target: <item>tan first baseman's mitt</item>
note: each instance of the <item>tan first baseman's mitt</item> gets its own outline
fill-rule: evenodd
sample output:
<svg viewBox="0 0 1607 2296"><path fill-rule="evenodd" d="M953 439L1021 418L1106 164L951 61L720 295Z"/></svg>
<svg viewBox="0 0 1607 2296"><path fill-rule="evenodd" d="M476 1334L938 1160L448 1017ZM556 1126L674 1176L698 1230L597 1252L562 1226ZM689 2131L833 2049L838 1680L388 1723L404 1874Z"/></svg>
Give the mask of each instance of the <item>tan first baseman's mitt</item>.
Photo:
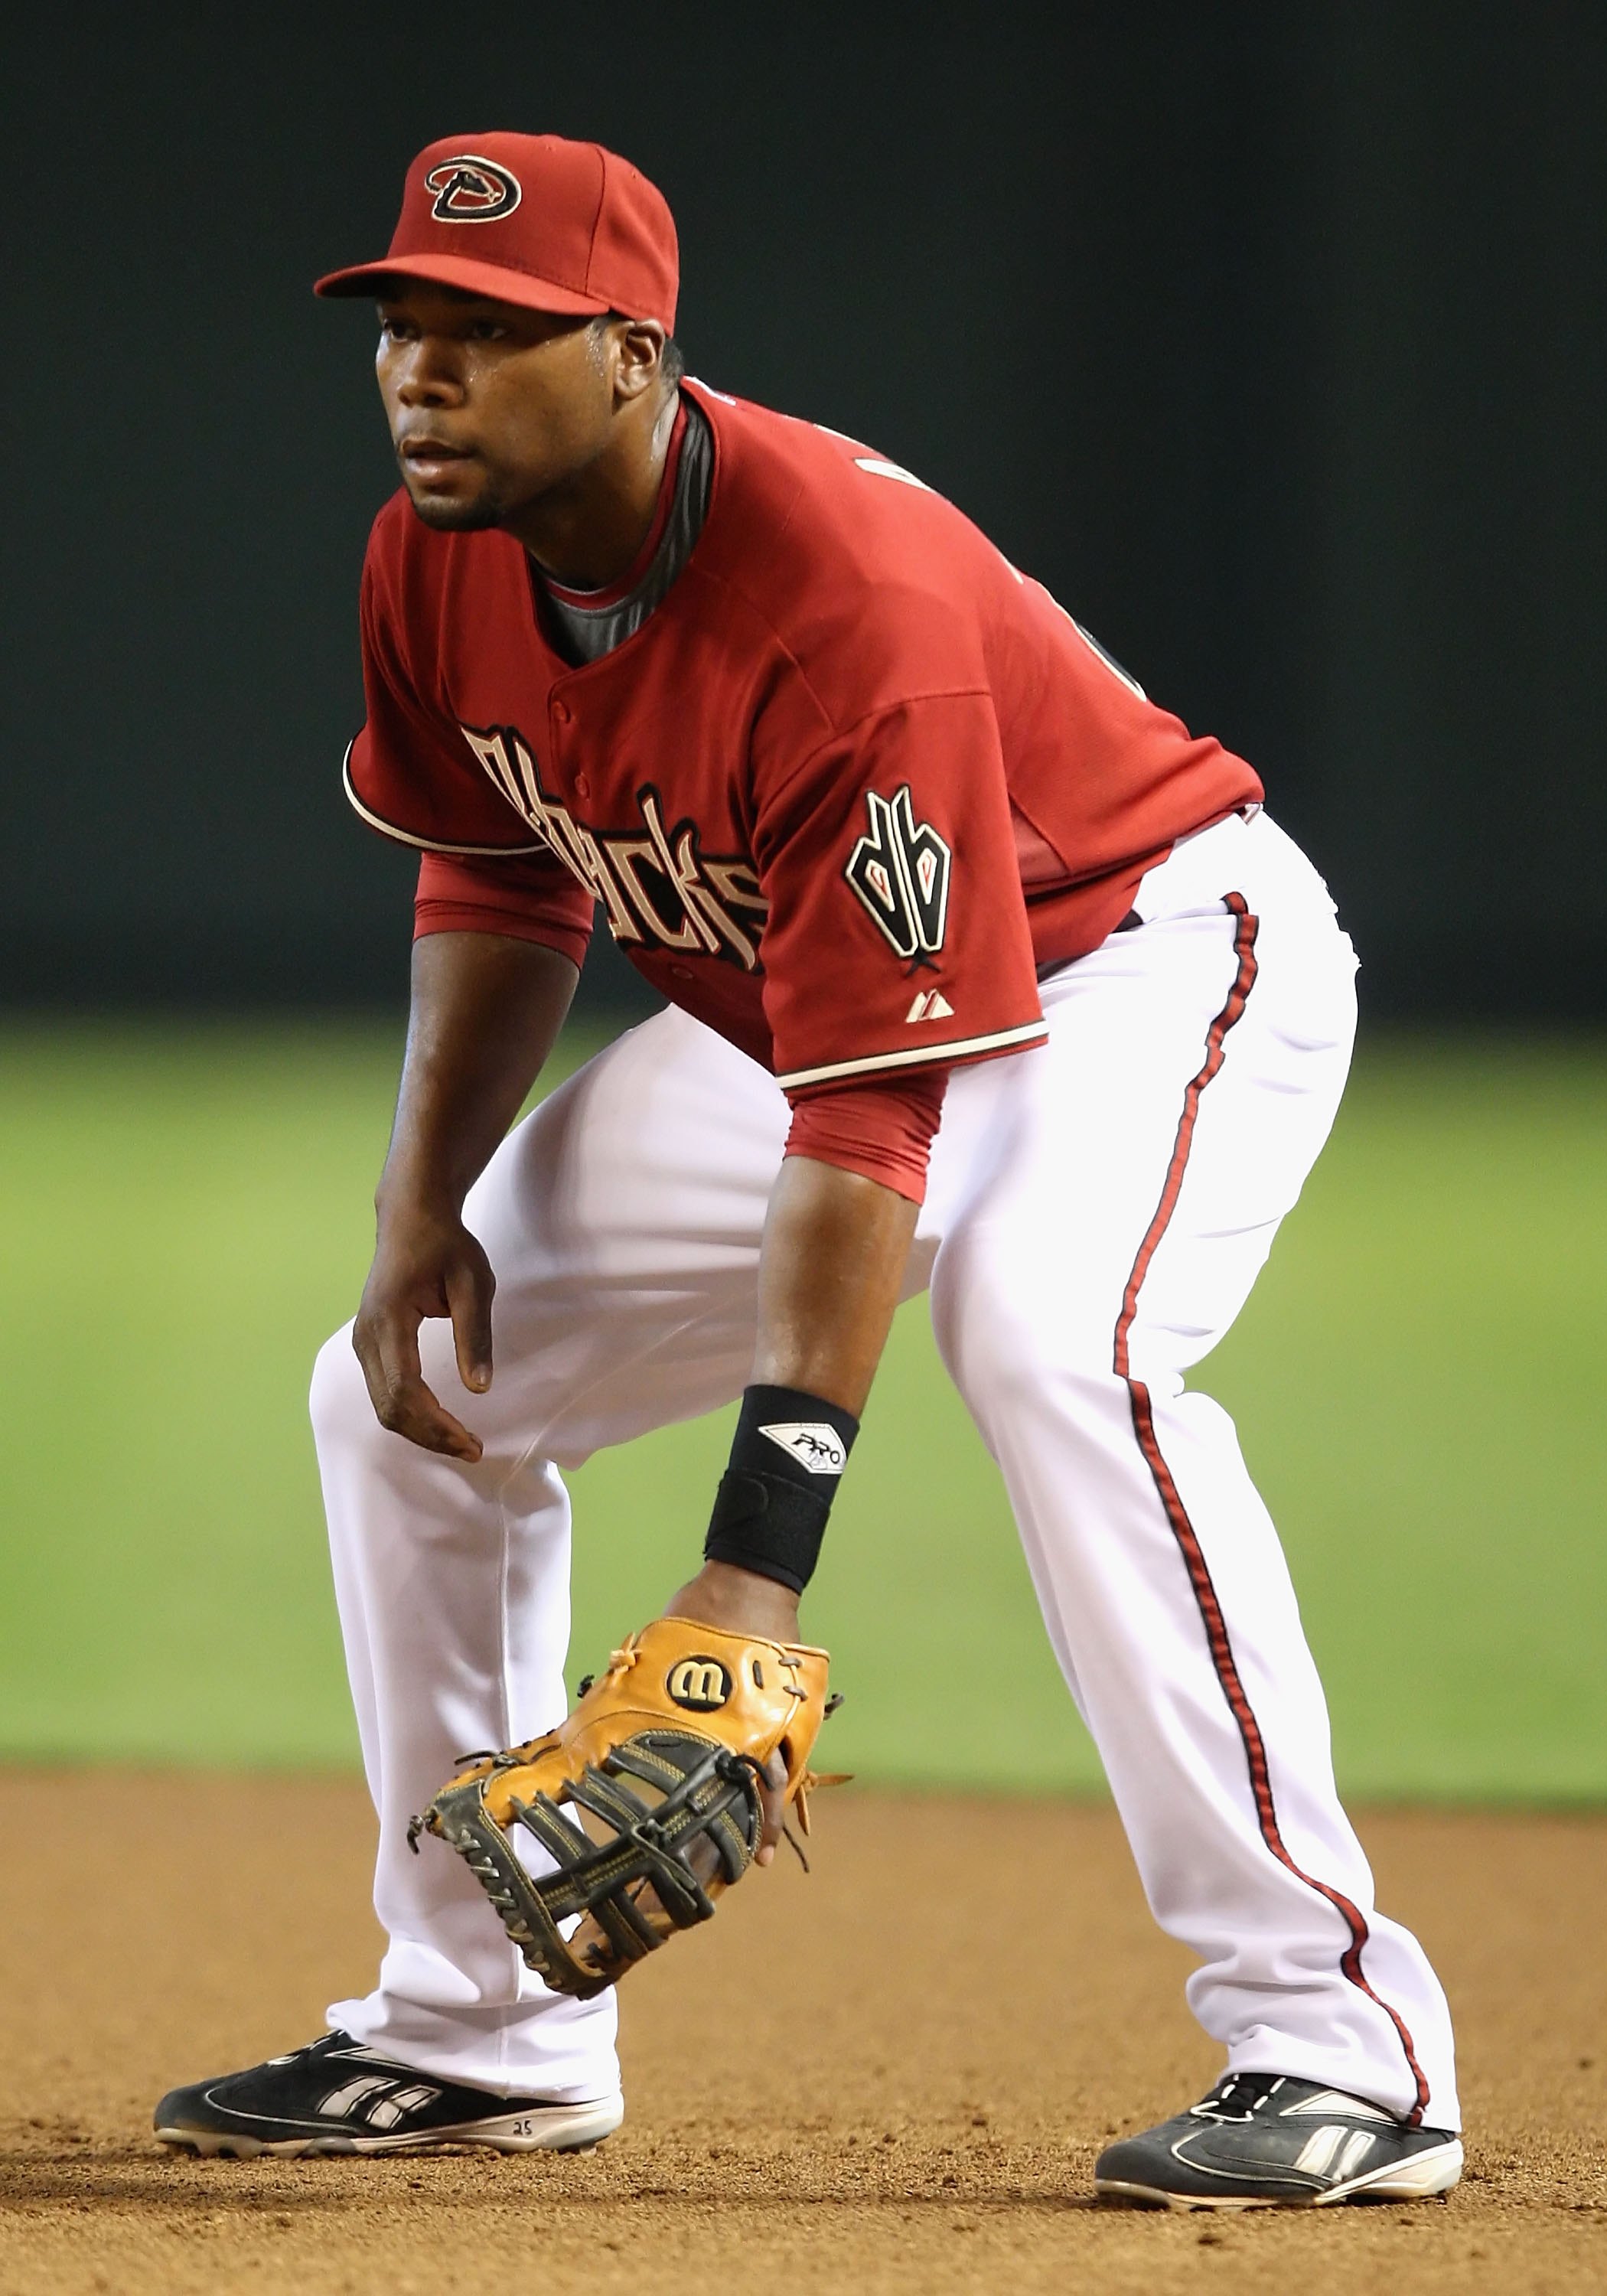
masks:
<svg viewBox="0 0 1607 2296"><path fill-rule="evenodd" d="M760 1844L766 1773L808 1828L808 1759L827 1706L827 1652L734 1634L677 1618L661 1618L629 1638L555 1732L500 1753L476 1757L437 1794L410 1833L431 1832L465 1857L528 1964L554 1989L583 1998L598 1994L679 1929L710 1918L717 1894L742 1876ZM509 1837L514 1824L526 1827L553 1859L555 1871L532 1879Z"/></svg>

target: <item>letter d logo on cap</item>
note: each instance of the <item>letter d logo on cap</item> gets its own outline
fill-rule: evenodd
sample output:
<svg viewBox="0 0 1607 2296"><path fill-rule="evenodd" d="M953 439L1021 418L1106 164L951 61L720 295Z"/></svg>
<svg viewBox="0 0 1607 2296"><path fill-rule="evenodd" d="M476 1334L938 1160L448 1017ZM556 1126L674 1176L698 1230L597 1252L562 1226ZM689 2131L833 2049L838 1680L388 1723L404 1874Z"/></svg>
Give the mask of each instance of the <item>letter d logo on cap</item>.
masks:
<svg viewBox="0 0 1607 2296"><path fill-rule="evenodd" d="M435 195L430 213L435 221L469 223L498 219L510 214L520 205L523 192L517 179L507 168L475 154L457 154L432 168L425 178L425 188Z"/></svg>

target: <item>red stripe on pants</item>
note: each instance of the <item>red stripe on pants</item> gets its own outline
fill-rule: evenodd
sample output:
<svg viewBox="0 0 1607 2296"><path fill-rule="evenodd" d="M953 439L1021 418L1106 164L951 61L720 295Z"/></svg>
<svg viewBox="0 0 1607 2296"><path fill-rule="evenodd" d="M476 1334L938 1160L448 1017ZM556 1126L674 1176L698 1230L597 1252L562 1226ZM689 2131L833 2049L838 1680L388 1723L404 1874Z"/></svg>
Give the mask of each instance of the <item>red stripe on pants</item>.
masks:
<svg viewBox="0 0 1607 2296"><path fill-rule="evenodd" d="M1242 1014L1259 971L1255 949L1258 923L1241 894L1228 894L1225 904L1235 919L1236 972L1227 1000L1209 1030L1205 1062L1188 1086L1160 1202L1136 1258L1114 1335L1114 1369L1127 1387L1135 1431L1187 1571L1215 1670L1243 1744L1259 1831L1266 1846L1285 1868L1341 1913L1351 1940L1340 1963L1341 1974L1387 2014L1395 2028L1417 2090L1408 2125L1420 2123L1430 2092L1405 2021L1373 1990L1362 1968L1362 1954L1370 1935L1362 1912L1343 1893L1303 1871L1281 1838L1263 1735L1240 1676L1219 1602L1202 1549L1158 1442L1151 1398L1144 1384L1130 1375L1129 1342L1142 1284L1177 1205L1202 1094L1223 1065L1226 1036Z"/></svg>

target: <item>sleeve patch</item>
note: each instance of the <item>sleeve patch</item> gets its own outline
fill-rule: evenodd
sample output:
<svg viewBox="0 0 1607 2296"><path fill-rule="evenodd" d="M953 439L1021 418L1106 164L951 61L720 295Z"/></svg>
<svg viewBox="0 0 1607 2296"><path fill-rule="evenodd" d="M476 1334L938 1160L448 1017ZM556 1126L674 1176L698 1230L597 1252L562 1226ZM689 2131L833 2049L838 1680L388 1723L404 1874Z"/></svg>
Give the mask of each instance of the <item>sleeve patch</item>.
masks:
<svg viewBox="0 0 1607 2296"><path fill-rule="evenodd" d="M871 827L855 844L844 871L849 884L897 955L907 960L940 952L946 934L952 857L949 847L931 824L914 821L910 785L906 783L890 801L873 791L865 793Z"/></svg>

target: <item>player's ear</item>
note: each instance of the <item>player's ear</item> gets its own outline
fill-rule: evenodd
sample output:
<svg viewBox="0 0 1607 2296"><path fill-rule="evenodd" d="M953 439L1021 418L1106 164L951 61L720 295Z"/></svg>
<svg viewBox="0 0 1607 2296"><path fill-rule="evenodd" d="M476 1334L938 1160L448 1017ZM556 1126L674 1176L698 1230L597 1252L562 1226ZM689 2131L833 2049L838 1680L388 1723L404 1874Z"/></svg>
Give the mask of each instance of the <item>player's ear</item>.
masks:
<svg viewBox="0 0 1607 2296"><path fill-rule="evenodd" d="M662 324L653 319L615 321L611 325L614 392L619 404L633 401L657 386L667 335Z"/></svg>

